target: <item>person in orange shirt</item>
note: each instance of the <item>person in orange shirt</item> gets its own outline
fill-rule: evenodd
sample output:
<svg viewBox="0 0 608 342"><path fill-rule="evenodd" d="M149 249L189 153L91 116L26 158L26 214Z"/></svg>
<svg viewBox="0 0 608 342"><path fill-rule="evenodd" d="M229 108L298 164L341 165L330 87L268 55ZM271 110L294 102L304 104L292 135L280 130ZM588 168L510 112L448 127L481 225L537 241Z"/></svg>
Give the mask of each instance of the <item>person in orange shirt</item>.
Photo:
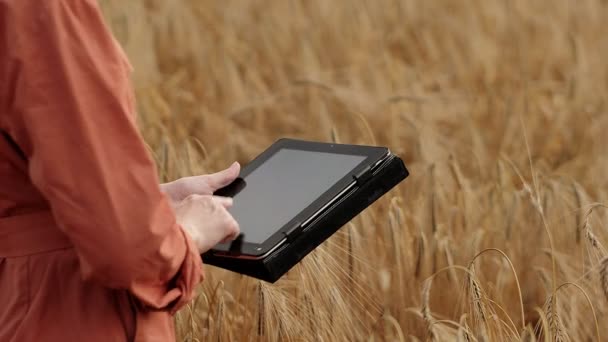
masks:
<svg viewBox="0 0 608 342"><path fill-rule="evenodd" d="M0 342L50 341L175 341L172 315L193 297L196 285L202 280L201 254L219 242L234 239L239 233L238 225L227 211L232 199L211 196L214 191L235 179L240 171L238 163L217 174L187 178L159 186L154 164L137 129L128 61L105 24L96 0L0 0Z"/></svg>

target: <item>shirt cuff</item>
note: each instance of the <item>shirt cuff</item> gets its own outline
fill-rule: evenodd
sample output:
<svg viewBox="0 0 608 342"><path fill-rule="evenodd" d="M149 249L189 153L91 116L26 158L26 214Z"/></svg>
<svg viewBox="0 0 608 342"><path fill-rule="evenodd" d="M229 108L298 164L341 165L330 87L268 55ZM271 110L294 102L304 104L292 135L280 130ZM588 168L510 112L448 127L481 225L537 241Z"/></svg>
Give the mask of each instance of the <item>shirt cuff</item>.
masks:
<svg viewBox="0 0 608 342"><path fill-rule="evenodd" d="M179 269L176 274L169 282L162 284L136 283L131 286L130 291L139 302L144 306L140 309L156 311L169 311L172 316L186 304L194 298L196 286L201 282L203 278L202 259L194 242L184 230L178 225L175 226L182 235L186 244L186 251L184 259Z"/></svg>

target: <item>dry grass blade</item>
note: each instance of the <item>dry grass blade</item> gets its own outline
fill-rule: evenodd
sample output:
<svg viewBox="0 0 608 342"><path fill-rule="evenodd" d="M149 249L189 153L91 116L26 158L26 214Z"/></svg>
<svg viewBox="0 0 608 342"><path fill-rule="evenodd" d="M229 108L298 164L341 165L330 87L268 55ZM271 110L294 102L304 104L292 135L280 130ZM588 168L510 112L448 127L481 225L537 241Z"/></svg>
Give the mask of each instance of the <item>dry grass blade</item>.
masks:
<svg viewBox="0 0 608 342"><path fill-rule="evenodd" d="M257 331L257 337L261 337L265 335L265 310L264 297L263 286L261 282L259 282L257 286L257 290L258 298L257 297L258 305L258 310Z"/></svg>

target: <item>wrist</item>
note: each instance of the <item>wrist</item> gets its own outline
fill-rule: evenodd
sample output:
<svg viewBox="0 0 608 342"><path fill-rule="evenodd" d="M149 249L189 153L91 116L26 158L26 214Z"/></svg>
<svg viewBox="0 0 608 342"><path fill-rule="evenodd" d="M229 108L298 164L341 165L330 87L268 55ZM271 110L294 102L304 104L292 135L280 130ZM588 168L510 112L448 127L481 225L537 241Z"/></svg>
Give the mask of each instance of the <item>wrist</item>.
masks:
<svg viewBox="0 0 608 342"><path fill-rule="evenodd" d="M201 232L194 227L190 225L181 223L180 225L182 229L194 243L194 244L199 252L199 253L203 250L204 246L204 238Z"/></svg>
<svg viewBox="0 0 608 342"><path fill-rule="evenodd" d="M172 207L176 208L175 207L180 201L176 193L178 189L176 188L176 184L174 180L173 182L165 183L160 184L160 191L166 196L170 203Z"/></svg>

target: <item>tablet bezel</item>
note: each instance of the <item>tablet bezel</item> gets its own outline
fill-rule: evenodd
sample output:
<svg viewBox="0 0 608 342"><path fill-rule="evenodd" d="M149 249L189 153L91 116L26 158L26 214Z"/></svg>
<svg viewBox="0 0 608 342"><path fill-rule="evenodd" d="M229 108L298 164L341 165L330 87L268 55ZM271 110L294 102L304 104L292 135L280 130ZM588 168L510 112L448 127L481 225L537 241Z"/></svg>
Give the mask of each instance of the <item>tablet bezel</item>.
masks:
<svg viewBox="0 0 608 342"><path fill-rule="evenodd" d="M365 157L355 168L337 182L307 207L301 211L291 220L262 243L255 243L244 240L239 241L238 251L231 248L231 244L220 244L213 248L212 252L229 253L236 257L243 255L256 257L266 254L285 239L288 232L300 225L338 195L354 181L354 177L372 166L388 154L388 148L382 147L316 142L284 138L277 141L248 164L242 168L239 178L245 178L281 149L286 149L360 156Z"/></svg>

